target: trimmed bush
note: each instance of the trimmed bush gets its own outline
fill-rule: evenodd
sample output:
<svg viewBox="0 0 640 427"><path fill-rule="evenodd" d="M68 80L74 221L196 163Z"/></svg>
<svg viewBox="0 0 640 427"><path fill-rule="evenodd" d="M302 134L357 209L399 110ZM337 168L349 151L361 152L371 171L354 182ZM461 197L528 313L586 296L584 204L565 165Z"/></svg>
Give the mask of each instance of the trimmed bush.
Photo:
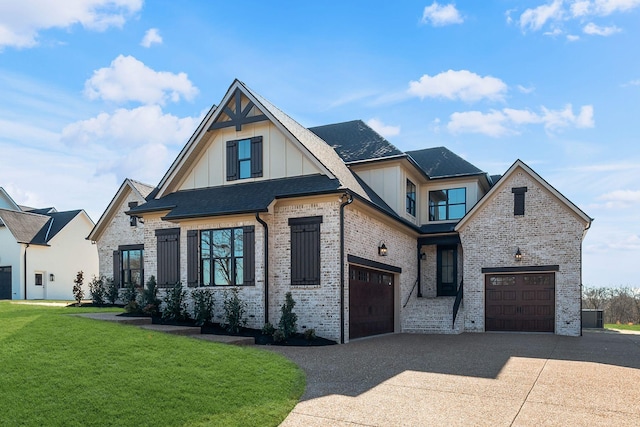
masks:
<svg viewBox="0 0 640 427"><path fill-rule="evenodd" d="M168 290L164 298L165 308L162 312L162 318L166 320L181 321L188 319L186 303L186 292L183 288L182 283L177 283L174 287Z"/></svg>
<svg viewBox="0 0 640 427"><path fill-rule="evenodd" d="M225 291L224 310L224 321L227 330L231 333L239 333L242 327L246 326L247 320L245 316L247 309L247 304L240 299L239 294L239 288L233 288L230 293Z"/></svg>
<svg viewBox="0 0 640 427"><path fill-rule="evenodd" d="M114 281L112 278L107 278L106 281L106 298L108 302L112 305L115 305L119 297L119 290Z"/></svg>
<svg viewBox="0 0 640 427"><path fill-rule="evenodd" d="M92 299L94 305L100 306L104 306L106 302L106 291L104 285L104 281L102 277L99 278L94 275L92 279L89 283L89 289Z"/></svg>
<svg viewBox="0 0 640 427"><path fill-rule="evenodd" d="M195 289L192 293L192 297L194 301L194 308L193 317L196 321L196 325L201 326L207 323L211 323L213 318L214 302L214 296L210 289Z"/></svg>
<svg viewBox="0 0 640 427"><path fill-rule="evenodd" d="M296 323L297 321L297 315L292 311L296 303L292 297L291 292L287 292L285 296L285 301L281 309L281 317L279 323L279 330L282 331L285 340L291 336L296 333L297 327Z"/></svg>
<svg viewBox="0 0 640 427"><path fill-rule="evenodd" d="M74 281L74 285L72 291L77 304L77 306L81 306L81 302L84 297L84 291L82 288L83 282L84 280L83 275L83 271L79 271L75 280Z"/></svg>

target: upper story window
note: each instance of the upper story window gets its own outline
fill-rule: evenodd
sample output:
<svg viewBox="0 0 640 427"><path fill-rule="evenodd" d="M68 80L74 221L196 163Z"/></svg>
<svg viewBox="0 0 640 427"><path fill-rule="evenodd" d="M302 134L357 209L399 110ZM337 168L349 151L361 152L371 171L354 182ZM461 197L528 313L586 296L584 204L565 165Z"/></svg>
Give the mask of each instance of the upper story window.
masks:
<svg viewBox="0 0 640 427"><path fill-rule="evenodd" d="M407 179L406 182L406 212L410 214L415 217L416 213L416 186L411 181Z"/></svg>
<svg viewBox="0 0 640 427"><path fill-rule="evenodd" d="M518 187L516 188L512 188L512 192L514 195L514 216L521 216L525 214L525 194L527 191L527 187Z"/></svg>
<svg viewBox="0 0 640 427"><path fill-rule="evenodd" d="M230 181L241 179L261 177L263 174L262 136L237 140L227 141L226 161L227 171L227 180Z"/></svg>
<svg viewBox="0 0 640 427"><path fill-rule="evenodd" d="M453 220L462 218L466 212L466 188L460 188L448 189L429 192L429 220L434 221Z"/></svg>

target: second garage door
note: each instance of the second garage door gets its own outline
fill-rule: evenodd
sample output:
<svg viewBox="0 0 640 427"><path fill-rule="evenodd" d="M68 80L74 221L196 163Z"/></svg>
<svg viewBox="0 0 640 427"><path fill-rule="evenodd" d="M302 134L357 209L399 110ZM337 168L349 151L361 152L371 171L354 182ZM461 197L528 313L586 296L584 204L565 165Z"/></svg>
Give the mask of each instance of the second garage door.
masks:
<svg viewBox="0 0 640 427"><path fill-rule="evenodd" d="M555 316L555 273L522 273L520 274L501 274L487 275L485 281L486 298L485 315L485 330L490 331L516 331L539 332L554 332Z"/></svg>
<svg viewBox="0 0 640 427"><path fill-rule="evenodd" d="M392 274L350 265L349 286L349 339L394 332L394 290Z"/></svg>

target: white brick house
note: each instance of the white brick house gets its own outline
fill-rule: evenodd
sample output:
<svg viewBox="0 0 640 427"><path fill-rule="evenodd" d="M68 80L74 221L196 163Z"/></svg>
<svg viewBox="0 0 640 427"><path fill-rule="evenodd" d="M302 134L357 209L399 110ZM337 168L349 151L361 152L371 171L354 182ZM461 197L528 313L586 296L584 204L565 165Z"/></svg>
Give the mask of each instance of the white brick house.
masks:
<svg viewBox="0 0 640 427"><path fill-rule="evenodd" d="M225 290L236 285L249 308L249 327L260 328L267 321L277 324L286 292L293 292L299 328L314 328L318 335L344 343L358 337L392 332L449 333L492 330L552 332L567 335L580 335L581 243L592 220L519 160L501 177L492 177L443 147L403 153L359 120L307 129L236 79L218 106L213 106L155 189L145 186L146 193L120 190L90 235L100 248L100 273L121 283L155 276L160 286L171 286L179 282L191 289L206 286L214 290L219 315ZM131 267L129 248L141 248L143 263L137 271Z"/></svg>

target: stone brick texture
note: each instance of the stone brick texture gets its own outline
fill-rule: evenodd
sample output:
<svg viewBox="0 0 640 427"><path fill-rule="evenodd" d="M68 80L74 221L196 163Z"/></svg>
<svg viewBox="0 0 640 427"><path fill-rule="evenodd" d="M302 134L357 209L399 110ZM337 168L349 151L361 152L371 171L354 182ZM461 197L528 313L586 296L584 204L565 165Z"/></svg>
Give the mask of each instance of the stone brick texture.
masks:
<svg viewBox="0 0 640 427"><path fill-rule="evenodd" d="M584 230L584 223L580 218L541 184L522 169L516 169L505 182L498 182L499 188L477 213L467 221L459 231L464 253L464 331L484 332L485 283L482 268L559 265L559 270L555 275L555 334L574 336L580 335L581 263L581 246ZM514 216L514 196L511 188L528 187L525 196L525 215ZM518 263L514 255L519 247L523 257Z"/></svg>

